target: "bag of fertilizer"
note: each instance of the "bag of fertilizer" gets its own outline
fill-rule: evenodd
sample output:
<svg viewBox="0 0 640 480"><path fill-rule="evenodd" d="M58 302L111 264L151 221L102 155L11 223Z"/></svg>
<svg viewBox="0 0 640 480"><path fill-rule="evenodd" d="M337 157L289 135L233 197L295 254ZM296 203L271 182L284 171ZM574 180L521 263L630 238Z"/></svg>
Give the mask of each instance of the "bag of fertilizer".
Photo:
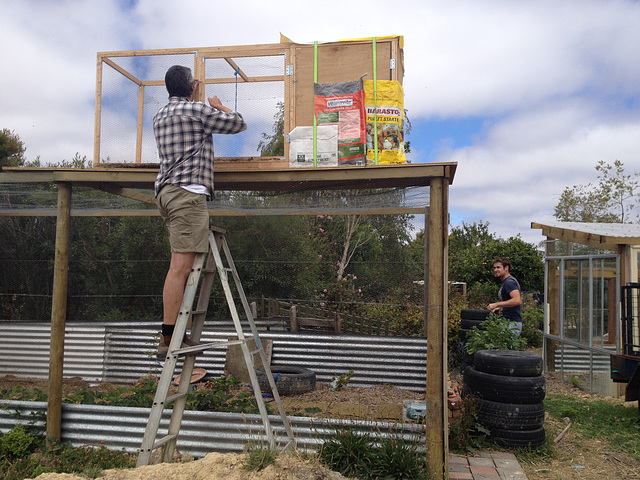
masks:
<svg viewBox="0 0 640 480"><path fill-rule="evenodd" d="M374 80L365 80L364 85L366 112L367 150L367 164L375 164L375 145L373 141L377 142L379 164L406 163L403 134L404 120L403 86L397 81L389 80L378 80L376 84L376 91L374 96ZM377 131L374 132L375 126L376 114L377 116Z"/></svg>
<svg viewBox="0 0 640 480"><path fill-rule="evenodd" d="M360 80L355 81L325 84L314 84L315 113L318 126L323 125L338 125L338 165L366 165L366 138L363 82L361 78Z"/></svg>

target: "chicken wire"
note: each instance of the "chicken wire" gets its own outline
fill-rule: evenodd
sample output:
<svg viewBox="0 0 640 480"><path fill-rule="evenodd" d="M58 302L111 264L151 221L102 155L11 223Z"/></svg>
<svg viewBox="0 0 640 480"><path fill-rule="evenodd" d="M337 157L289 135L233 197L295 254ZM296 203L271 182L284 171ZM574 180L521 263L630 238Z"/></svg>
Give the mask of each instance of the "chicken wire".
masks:
<svg viewBox="0 0 640 480"><path fill-rule="evenodd" d="M152 124L155 113L168 102L168 94L164 82L164 75L171 65L182 65L190 68L197 79L197 51L190 54L144 55L107 57L101 64L101 70L96 120L99 134L96 140L101 164L158 163L159 159ZM236 58L204 58L204 99L217 95L224 105L242 113L248 125L247 130L237 135L214 135L216 157L249 157L258 154L258 146L264 133L271 134L274 124L274 117L278 112L279 104L284 102L285 54L248 56Z"/></svg>
<svg viewBox="0 0 640 480"><path fill-rule="evenodd" d="M208 209L215 211L224 211L228 215L277 215L292 214L311 215L320 213L329 214L342 214L371 211L395 213L402 209L404 213L421 213L429 203L429 187L421 186L417 187L391 188L355 191L321 191L315 190L300 192L251 192L215 191L215 197L208 202ZM58 189L54 184L0 183L0 214L9 214L38 208L41 215L56 214ZM100 192L92 188L76 186L73 190L72 213L82 210L87 214L99 210L108 216L111 209L113 215L118 215L120 210L158 210L155 205L132 199ZM153 195L152 190L137 190L149 195Z"/></svg>

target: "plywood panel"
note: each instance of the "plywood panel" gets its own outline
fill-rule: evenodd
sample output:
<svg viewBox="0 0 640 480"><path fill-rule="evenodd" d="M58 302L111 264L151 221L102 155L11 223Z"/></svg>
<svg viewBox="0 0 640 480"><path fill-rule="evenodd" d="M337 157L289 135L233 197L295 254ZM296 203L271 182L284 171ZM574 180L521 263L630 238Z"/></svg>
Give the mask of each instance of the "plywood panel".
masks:
<svg viewBox="0 0 640 480"><path fill-rule="evenodd" d="M367 79L373 79L373 48L372 41L361 41L357 42L342 42L323 44L318 44L318 83L332 83L356 80L365 74ZM296 61L294 89L295 111L294 126L308 126L313 125L313 119L314 49L313 45L304 45L294 44L293 51ZM402 83L402 51L399 47L399 37L377 41L377 80L398 80ZM396 69L390 69L390 62L393 51L400 57L395 59Z"/></svg>

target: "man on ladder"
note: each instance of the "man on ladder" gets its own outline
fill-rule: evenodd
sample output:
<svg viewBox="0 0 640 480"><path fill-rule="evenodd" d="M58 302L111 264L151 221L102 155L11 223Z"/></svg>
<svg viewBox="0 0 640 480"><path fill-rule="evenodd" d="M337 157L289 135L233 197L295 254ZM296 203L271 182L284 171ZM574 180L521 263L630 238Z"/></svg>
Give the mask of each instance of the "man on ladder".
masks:
<svg viewBox="0 0 640 480"><path fill-rule="evenodd" d="M165 360L183 297L185 286L197 253L209 251L209 217L206 201L212 196L214 188L214 148L212 134L234 134L246 130L247 126L241 114L224 106L216 95L208 98L209 105L193 100L199 87L188 67L176 65L169 68L165 76L165 83L169 96L169 103L158 111L154 117L153 125L160 161L160 168L155 183L155 194L160 213L168 228L171 248L171 260L163 290L163 313L162 336L158 349L157 358L161 361ZM197 342L185 335L182 346L194 346Z"/></svg>

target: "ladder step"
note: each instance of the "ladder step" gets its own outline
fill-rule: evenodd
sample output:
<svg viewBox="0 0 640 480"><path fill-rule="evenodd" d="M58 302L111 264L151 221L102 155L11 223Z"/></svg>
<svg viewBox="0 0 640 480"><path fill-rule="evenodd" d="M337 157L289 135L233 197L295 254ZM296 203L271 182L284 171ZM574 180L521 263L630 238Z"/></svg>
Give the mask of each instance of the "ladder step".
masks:
<svg viewBox="0 0 640 480"><path fill-rule="evenodd" d="M178 434L169 434L171 435L167 435L154 443L152 450L155 450L172 440L176 438L177 438Z"/></svg>
<svg viewBox="0 0 640 480"><path fill-rule="evenodd" d="M241 344L246 342L246 340L234 340L232 341L228 341L211 343L207 343L199 345L194 346L186 347L172 351L171 353L175 355L188 355L186 354L201 352L209 349Z"/></svg>
<svg viewBox="0 0 640 480"><path fill-rule="evenodd" d="M165 401L165 405L171 402L180 398L186 397L188 394L188 392L184 392L186 393L178 393L167 397Z"/></svg>

